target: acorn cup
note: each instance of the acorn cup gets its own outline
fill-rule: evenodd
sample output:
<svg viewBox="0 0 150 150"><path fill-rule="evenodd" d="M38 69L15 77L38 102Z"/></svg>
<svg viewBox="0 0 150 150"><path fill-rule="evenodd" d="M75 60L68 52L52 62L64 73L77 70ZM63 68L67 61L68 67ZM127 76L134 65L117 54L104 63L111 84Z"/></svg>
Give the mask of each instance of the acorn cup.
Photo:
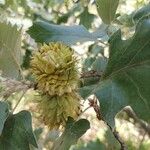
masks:
<svg viewBox="0 0 150 150"><path fill-rule="evenodd" d="M72 55L74 54L73 50L69 47L59 42L53 43L55 42L52 42L47 45L45 44L41 47L39 51L34 53L31 62L31 71L33 75L35 78L35 82L36 82L39 95L40 96L36 97L38 103L37 106L37 111L39 112L39 116L42 121L46 125L48 126L50 130L55 128L56 129L57 129L61 126L65 126L67 119L69 116L75 119L77 119L81 111L80 106L80 96L74 91L76 91L78 87L79 75L78 70L76 64L76 58Z"/></svg>
<svg viewBox="0 0 150 150"><path fill-rule="evenodd" d="M78 71L76 65L76 60L74 56L73 55L73 50L69 47L61 43L55 42L57 43L51 43L48 45L44 44L39 51L40 52L35 52L31 61L31 71L33 74L37 83L37 88L43 92L44 93L51 95L55 95L55 94L60 96L64 94L65 93L71 92L75 89L76 89L78 84L79 78Z"/></svg>
<svg viewBox="0 0 150 150"><path fill-rule="evenodd" d="M40 116L39 116L43 123L48 126L50 130L53 129L57 129L61 126L65 126L67 119L69 116L75 119L77 119L79 115L81 110L80 109L80 98L78 94L74 92L70 92L72 93L67 93L61 96L55 95L56 96L43 95L39 95L38 100L37 111L39 112Z"/></svg>

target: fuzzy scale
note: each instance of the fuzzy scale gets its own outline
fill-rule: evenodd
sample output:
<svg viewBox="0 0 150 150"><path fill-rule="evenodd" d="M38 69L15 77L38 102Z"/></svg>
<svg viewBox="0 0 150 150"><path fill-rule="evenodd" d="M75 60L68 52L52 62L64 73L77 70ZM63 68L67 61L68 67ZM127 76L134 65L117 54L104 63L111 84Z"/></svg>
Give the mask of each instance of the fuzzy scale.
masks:
<svg viewBox="0 0 150 150"><path fill-rule="evenodd" d="M79 79L78 72L76 65L76 60L74 56L73 55L73 50L69 47L61 43L57 42L55 43L49 43L48 45L44 44L39 51L34 53L31 62L31 71L35 78L35 82L37 83L37 87L39 92L38 98L37 96L36 99L38 103L37 110L43 123L49 127L49 129L56 129L62 126L60 125L65 126L67 119L69 116L75 119L77 119L77 118L81 111L80 110L80 99L79 95L74 91L76 91Z"/></svg>
<svg viewBox="0 0 150 150"><path fill-rule="evenodd" d="M68 93L61 96L56 96L58 95L53 96L45 95L40 95L38 98L39 102L38 103L38 107L37 107L40 113L40 117L41 119L44 123L46 125L50 128L48 129L57 129L61 126L60 125L64 126L67 120L68 116L69 116L75 119L77 118L80 112L80 97L74 92L70 93Z"/></svg>
<svg viewBox="0 0 150 150"><path fill-rule="evenodd" d="M64 94L72 91L75 89L76 89L79 78L78 75L78 71L76 65L76 60L74 56L73 58L73 50L69 47L60 43L56 42L58 43L51 43L48 45L45 44L45 45L41 47L40 51L35 53L33 56L31 63L32 72L35 77L37 83L38 89L44 92L44 93L48 93L50 95L54 95L56 94L60 96Z"/></svg>

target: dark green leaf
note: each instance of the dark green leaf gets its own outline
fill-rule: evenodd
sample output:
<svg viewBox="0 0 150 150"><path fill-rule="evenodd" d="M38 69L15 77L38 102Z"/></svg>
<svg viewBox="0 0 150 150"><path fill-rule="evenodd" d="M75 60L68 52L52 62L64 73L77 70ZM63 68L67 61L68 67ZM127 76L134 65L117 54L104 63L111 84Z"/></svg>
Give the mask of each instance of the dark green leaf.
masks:
<svg viewBox="0 0 150 150"><path fill-rule="evenodd" d="M103 143L102 144L98 138L96 141L92 141L85 145L86 146L81 146L78 148L73 148L73 150L106 150L105 145Z"/></svg>
<svg viewBox="0 0 150 150"><path fill-rule="evenodd" d="M44 22L35 22L29 29L27 32L28 32L33 39L35 39L36 42L44 43L48 43L54 41L58 41L63 42L69 45L76 44L74 43L88 41L93 41L97 39L94 35L88 32L84 26L77 26L79 25L71 26L57 25L51 24Z"/></svg>
<svg viewBox="0 0 150 150"><path fill-rule="evenodd" d="M17 114L9 116L5 123L4 127L0 140L0 149L3 150L30 150L29 148L29 144L31 144L36 147L37 147L37 145L33 132L31 122L31 116L29 112L27 111L22 111Z"/></svg>
<svg viewBox="0 0 150 150"><path fill-rule="evenodd" d="M94 44L90 46L88 51L90 54L91 56L91 54L95 56L94 57L98 55L99 53L103 54L104 50L104 48L96 44Z"/></svg>
<svg viewBox="0 0 150 150"><path fill-rule="evenodd" d="M15 26L12 27L10 24L2 23L0 23L0 70L2 70L2 75L13 78L18 78L19 74L20 65L21 61L21 32L17 30L17 27Z"/></svg>
<svg viewBox="0 0 150 150"><path fill-rule="evenodd" d="M4 102L0 101L0 136L1 136L4 125L5 122L9 114L8 104Z"/></svg>
<svg viewBox="0 0 150 150"><path fill-rule="evenodd" d="M72 118L69 117L67 123L66 128L62 135L61 136L54 144L53 150L69 150L70 146L74 144L76 144L77 140L90 128L90 124L88 120L84 119L81 119L75 122Z"/></svg>
<svg viewBox="0 0 150 150"><path fill-rule="evenodd" d="M136 22L141 18L147 15L150 15L150 4L147 5L138 10L137 11L134 15L133 18L134 21Z"/></svg>
<svg viewBox="0 0 150 150"><path fill-rule="evenodd" d="M95 72L100 73L104 72L105 69L107 64L107 59L105 59L105 58L101 56L102 57L97 57L93 64L92 65L92 70L97 71Z"/></svg>
<svg viewBox="0 0 150 150"><path fill-rule="evenodd" d="M113 119L115 117L116 113L120 111L124 106L130 105L140 118L147 120L145 121L150 121L150 94L149 90L150 86L150 79L149 81L150 73L150 20L147 16L138 22L135 33L133 37L127 40L121 40L121 34L120 30L113 35L109 41L110 45L110 56L108 64L104 74L103 79L99 84L99 88L94 91L101 104L101 110L105 119L111 124L114 124Z"/></svg>
<svg viewBox="0 0 150 150"><path fill-rule="evenodd" d="M80 24L83 25L88 29L90 28L95 17L95 15L89 13L88 11L88 7L85 7L83 12L79 15L80 20Z"/></svg>
<svg viewBox="0 0 150 150"><path fill-rule="evenodd" d="M89 96L94 93L92 93L93 91L96 87L95 83L94 85L82 86L84 87L79 88L79 92L81 97L85 99L89 97L87 96Z"/></svg>
<svg viewBox="0 0 150 150"><path fill-rule="evenodd" d="M26 49L25 56L24 54L23 60L22 67L26 69L28 69L30 67L30 63L32 52L30 49Z"/></svg>
<svg viewBox="0 0 150 150"><path fill-rule="evenodd" d="M96 0L97 8L97 12L98 10L99 15L104 23L107 24L109 24L114 20L116 12L119 2L119 0Z"/></svg>

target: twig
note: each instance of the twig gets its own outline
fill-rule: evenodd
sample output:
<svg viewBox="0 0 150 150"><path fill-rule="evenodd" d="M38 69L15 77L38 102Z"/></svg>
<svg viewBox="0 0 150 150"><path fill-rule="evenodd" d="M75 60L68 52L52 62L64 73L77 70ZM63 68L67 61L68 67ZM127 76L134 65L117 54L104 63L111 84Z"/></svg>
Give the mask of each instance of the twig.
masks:
<svg viewBox="0 0 150 150"><path fill-rule="evenodd" d="M99 79L102 75L102 73L98 73L97 71L93 70L90 71L81 73L81 74L80 78L84 78L95 77L99 77Z"/></svg>
<svg viewBox="0 0 150 150"><path fill-rule="evenodd" d="M122 110L127 113L128 116L134 120L134 122L138 123L145 131L147 135L148 133L149 138L150 136L150 125L146 123L137 117L137 116L131 108L132 107L126 107Z"/></svg>
<svg viewBox="0 0 150 150"><path fill-rule="evenodd" d="M90 108L92 107L90 106L89 106L83 110L80 114L79 117L83 114Z"/></svg>
<svg viewBox="0 0 150 150"><path fill-rule="evenodd" d="M127 148L125 144L121 138L119 134L116 130L117 129L114 129L108 124L109 123L103 120L107 125L110 129L116 139L119 143L121 147L120 150L127 150Z"/></svg>
<svg viewBox="0 0 150 150"><path fill-rule="evenodd" d="M116 139L119 143L121 147L121 149L119 150L127 150L127 148L125 144L121 138L115 128L114 130L108 123L108 122L105 121L103 117L99 107L97 103L97 99L95 98L93 99L88 100L90 101L90 107L91 105L94 109L96 113L97 119L101 121L101 120L105 122L106 124L110 129Z"/></svg>
<svg viewBox="0 0 150 150"><path fill-rule="evenodd" d="M139 147L139 149L144 140L146 135L146 131L145 131L142 138L140 142Z"/></svg>

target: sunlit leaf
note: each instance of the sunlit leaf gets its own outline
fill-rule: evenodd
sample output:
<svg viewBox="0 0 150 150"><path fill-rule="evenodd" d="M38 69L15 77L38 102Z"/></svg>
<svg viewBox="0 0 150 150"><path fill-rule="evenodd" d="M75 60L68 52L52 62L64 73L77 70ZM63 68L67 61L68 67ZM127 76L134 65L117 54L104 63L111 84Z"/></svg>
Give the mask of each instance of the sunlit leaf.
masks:
<svg viewBox="0 0 150 150"><path fill-rule="evenodd" d="M98 10L99 15L104 23L109 24L114 20L116 12L119 2L119 0L96 0L97 8L97 12Z"/></svg>
<svg viewBox="0 0 150 150"><path fill-rule="evenodd" d="M19 73L21 60L21 31L18 31L16 26L12 26L9 24L4 23L0 23L0 70L2 71L2 75L8 77L14 78L18 78L19 77Z"/></svg>

